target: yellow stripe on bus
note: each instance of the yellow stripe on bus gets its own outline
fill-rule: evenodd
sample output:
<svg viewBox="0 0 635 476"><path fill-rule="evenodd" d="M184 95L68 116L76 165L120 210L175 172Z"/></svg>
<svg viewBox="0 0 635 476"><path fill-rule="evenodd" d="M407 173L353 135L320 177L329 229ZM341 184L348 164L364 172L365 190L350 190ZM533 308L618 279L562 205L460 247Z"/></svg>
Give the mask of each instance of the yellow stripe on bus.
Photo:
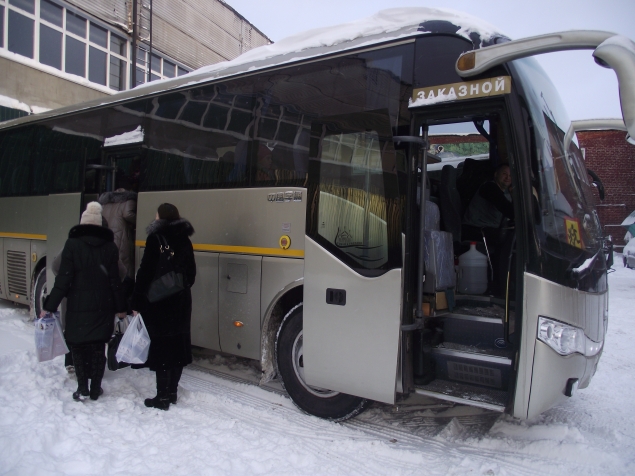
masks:
<svg viewBox="0 0 635 476"><path fill-rule="evenodd" d="M0 237L7 238L29 239L40 240L47 240L47 235L35 234L13 233L8 233L0 232Z"/></svg>
<svg viewBox="0 0 635 476"><path fill-rule="evenodd" d="M300 250L273 248L238 246L221 245L201 244L193 244L194 250L201 251L211 251L225 253L235 253L255 255L271 255L304 258L304 251ZM135 246L145 247L145 241L135 240Z"/></svg>

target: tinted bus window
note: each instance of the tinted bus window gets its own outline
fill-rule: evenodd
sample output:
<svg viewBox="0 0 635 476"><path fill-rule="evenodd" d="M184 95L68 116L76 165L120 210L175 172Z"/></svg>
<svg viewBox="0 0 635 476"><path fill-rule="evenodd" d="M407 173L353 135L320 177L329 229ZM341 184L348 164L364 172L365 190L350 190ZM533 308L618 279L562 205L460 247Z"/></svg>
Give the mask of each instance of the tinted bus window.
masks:
<svg viewBox="0 0 635 476"><path fill-rule="evenodd" d="M32 148L33 127L25 127L18 129L10 130L0 135L0 196L18 196L29 195L29 178Z"/></svg>
<svg viewBox="0 0 635 476"><path fill-rule="evenodd" d="M68 130L57 130L47 127L40 127L35 138L37 146L34 156L33 195L40 195L50 193L69 193L82 191L83 185L82 180L85 161L91 157L99 157L101 142L96 138L72 133Z"/></svg>

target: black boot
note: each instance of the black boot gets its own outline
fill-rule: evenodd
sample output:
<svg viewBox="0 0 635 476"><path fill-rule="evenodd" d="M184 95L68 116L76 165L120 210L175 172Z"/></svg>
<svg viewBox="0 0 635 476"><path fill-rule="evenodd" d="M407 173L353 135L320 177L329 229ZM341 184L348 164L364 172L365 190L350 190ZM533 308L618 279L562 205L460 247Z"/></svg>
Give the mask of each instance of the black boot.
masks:
<svg viewBox="0 0 635 476"><path fill-rule="evenodd" d="M171 404L176 404L177 400L178 384L182 375L183 367L172 367L170 374L169 398Z"/></svg>
<svg viewBox="0 0 635 476"><path fill-rule="evenodd" d="M156 397L145 399L144 403L146 407L151 407L163 410L168 410L170 405L169 389L171 372L166 369L160 369L156 371L156 381L157 393Z"/></svg>
<svg viewBox="0 0 635 476"><path fill-rule="evenodd" d="M72 346L71 351L73 355L73 360L75 368L75 371L78 383L78 388L72 395L74 400L78 401L82 401L89 396L88 381L88 375L86 372L85 346Z"/></svg>
<svg viewBox="0 0 635 476"><path fill-rule="evenodd" d="M101 383L104 375L106 362L105 349L105 344L99 343L91 345L91 373L90 396L90 400L96 400L103 394L103 390L101 387Z"/></svg>

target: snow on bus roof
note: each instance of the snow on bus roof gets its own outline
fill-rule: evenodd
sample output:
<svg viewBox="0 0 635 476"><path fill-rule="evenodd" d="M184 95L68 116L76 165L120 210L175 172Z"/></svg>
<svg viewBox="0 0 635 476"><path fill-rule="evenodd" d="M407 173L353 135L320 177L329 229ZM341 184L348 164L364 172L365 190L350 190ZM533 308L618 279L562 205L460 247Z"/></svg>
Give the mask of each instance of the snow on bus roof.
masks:
<svg viewBox="0 0 635 476"><path fill-rule="evenodd" d="M175 78L153 81L107 97L42 113L35 116L28 116L0 124L0 128L13 126L22 123L80 111L90 108L120 103L127 100L191 86L212 80L313 58L321 55L365 47L396 39L409 37L427 32L419 27L426 22L449 22L457 27L456 34L473 42L476 35L482 43L500 35L500 31L488 23L468 14L449 9L417 7L383 9L369 17L352 22L310 30L290 36L272 44L253 49L232 60L205 66L187 74Z"/></svg>
<svg viewBox="0 0 635 476"><path fill-rule="evenodd" d="M203 67L189 74L210 73L225 69L230 66L265 60L278 56L286 55L290 53L300 53L315 48L337 46L361 38L379 35L387 35L387 39L393 39L400 36L408 36L417 32L420 24L427 21L448 21L460 27L457 34L469 40L472 33L478 33L482 39L488 39L498 32L493 26L468 14L448 9L442 9L419 7L397 8L382 10L372 16L351 22L332 26L313 29L290 36L270 45L265 45L251 50L233 60ZM396 36L390 35L408 27L413 29ZM377 43L382 40L373 39L370 44Z"/></svg>

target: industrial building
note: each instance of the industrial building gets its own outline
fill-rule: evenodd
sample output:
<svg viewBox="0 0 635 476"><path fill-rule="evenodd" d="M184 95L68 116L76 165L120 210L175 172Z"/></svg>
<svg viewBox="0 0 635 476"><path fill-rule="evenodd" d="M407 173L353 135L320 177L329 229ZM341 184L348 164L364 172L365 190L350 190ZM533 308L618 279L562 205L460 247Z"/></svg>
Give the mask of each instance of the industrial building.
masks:
<svg viewBox="0 0 635 476"><path fill-rule="evenodd" d="M86 101L115 93L149 81L179 76L203 66L232 59L253 48L271 43L270 39L226 3L219 0L0 0L0 121Z"/></svg>

